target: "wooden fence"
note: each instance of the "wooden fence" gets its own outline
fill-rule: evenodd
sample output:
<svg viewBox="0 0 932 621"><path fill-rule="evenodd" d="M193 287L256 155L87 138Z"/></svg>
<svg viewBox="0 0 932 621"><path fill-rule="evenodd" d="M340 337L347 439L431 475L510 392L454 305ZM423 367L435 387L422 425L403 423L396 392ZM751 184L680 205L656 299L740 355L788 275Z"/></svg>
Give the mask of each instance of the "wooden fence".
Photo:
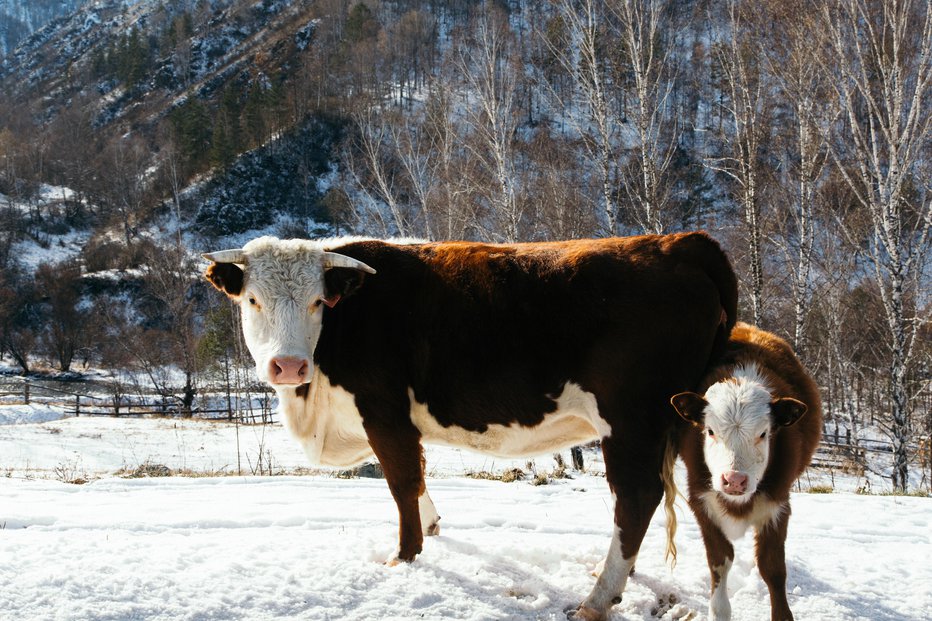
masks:
<svg viewBox="0 0 932 621"><path fill-rule="evenodd" d="M194 408L187 410L177 401L169 399L145 400L136 400L113 396L105 397L84 394L28 381L6 382L0 386L0 398L12 398L29 406L41 398L42 403L53 406L64 407L66 415L75 417L88 416L127 417L162 416L175 416L214 420L224 420L246 424L267 424L276 422L275 413L267 396L255 407L238 407L231 403L228 407L214 408Z"/></svg>

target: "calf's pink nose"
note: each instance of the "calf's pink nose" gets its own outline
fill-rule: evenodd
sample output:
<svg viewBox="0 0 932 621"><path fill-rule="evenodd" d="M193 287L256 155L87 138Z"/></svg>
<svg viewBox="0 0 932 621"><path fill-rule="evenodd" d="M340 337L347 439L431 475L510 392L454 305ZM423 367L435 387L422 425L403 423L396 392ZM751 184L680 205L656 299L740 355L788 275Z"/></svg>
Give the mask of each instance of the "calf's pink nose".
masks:
<svg viewBox="0 0 932 621"><path fill-rule="evenodd" d="M745 493L747 489L748 476L743 473L735 471L732 471L722 474L722 487L726 494L739 495Z"/></svg>
<svg viewBox="0 0 932 621"><path fill-rule="evenodd" d="M308 362L305 358L289 357L279 357L271 359L269 366L269 376L272 384L301 384L306 381L308 372Z"/></svg>

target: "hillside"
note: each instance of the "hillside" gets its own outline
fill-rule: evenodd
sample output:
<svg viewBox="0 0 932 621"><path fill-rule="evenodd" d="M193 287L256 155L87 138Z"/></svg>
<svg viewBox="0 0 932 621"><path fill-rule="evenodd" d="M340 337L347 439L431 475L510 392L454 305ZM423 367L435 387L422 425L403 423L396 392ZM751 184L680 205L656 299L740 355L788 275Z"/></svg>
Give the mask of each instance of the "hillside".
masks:
<svg viewBox="0 0 932 621"><path fill-rule="evenodd" d="M24 39L50 22L71 13L88 2L88 0L0 0L0 59L7 55Z"/></svg>

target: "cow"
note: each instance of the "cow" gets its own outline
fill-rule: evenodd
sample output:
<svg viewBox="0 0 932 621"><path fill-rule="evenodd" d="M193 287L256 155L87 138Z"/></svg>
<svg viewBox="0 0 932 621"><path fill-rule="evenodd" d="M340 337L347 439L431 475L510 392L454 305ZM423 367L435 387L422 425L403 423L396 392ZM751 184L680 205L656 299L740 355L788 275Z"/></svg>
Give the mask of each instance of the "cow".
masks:
<svg viewBox="0 0 932 621"><path fill-rule="evenodd" d="M684 391L670 400L681 417L691 423L679 432L678 450L687 468L689 505L696 518L704 540L711 577L710 618L716 621L731 619L726 580L735 555L731 542L743 536L750 526L755 529L757 566L769 590L772 621L793 620L786 596L785 543L790 512L790 491L795 481L808 466L821 437L822 414L819 391L788 343L775 335L740 322L733 330L724 357L713 367L698 388L704 395Z"/></svg>
<svg viewBox="0 0 932 621"><path fill-rule="evenodd" d="M437 533L439 516L425 489L423 443L444 444L502 457L530 456L601 438L607 480L614 497L614 531L604 568L591 593L571 616L588 621L605 618L613 603L618 603L653 512L662 497L661 464L671 428L679 421L668 396L697 384L712 358L723 350L736 317L737 285L731 265L718 244L703 232L670 235L538 243L492 244L465 242L399 243L376 240L282 240L262 236L239 249L208 253L207 280L240 304L245 341L254 359L258 377L276 389L281 416L313 463L347 468L376 456L399 512L399 545L389 563L412 561L421 551L424 536Z"/></svg>

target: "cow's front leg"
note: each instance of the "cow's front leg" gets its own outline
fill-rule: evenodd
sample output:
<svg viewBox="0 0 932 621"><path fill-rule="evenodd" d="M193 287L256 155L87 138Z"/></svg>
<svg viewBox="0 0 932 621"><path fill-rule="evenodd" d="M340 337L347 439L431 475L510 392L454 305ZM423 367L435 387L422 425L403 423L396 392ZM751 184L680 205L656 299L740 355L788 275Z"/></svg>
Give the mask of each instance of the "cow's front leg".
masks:
<svg viewBox="0 0 932 621"><path fill-rule="evenodd" d="M423 449L420 443L420 434L416 428L408 422L392 425L364 424L370 444L381 465L388 485L399 511L399 548L390 563L411 561L421 552L424 534L421 524L421 497L426 498L425 502L433 506L426 494L423 472Z"/></svg>
<svg viewBox="0 0 932 621"><path fill-rule="evenodd" d="M602 440L602 446L606 469L606 476L615 500L614 517L615 528L603 569L591 593L575 612L570 615L571 619L583 621L600 621L606 619L610 608L621 601L628 577L632 573L640 546L654 512L662 499L663 489L661 478L661 451L650 450L607 437Z"/></svg>
<svg viewBox="0 0 932 621"><path fill-rule="evenodd" d="M785 545L790 510L788 504L774 521L765 524L756 531L756 556L759 571L769 590L771 606L771 621L793 621L793 616L788 604L786 592L786 578Z"/></svg>

